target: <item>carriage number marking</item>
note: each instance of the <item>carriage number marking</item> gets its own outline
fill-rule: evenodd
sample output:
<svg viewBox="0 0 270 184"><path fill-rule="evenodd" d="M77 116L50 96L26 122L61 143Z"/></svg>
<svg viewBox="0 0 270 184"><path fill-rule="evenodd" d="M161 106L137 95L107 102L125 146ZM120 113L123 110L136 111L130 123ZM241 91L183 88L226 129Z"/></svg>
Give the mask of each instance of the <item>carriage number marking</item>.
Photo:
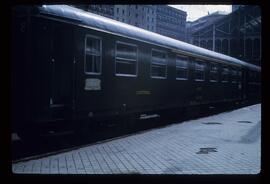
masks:
<svg viewBox="0 0 270 184"><path fill-rule="evenodd" d="M93 78L89 79L89 78L85 80L85 88L83 89L88 90L101 90L101 81L102 80Z"/></svg>

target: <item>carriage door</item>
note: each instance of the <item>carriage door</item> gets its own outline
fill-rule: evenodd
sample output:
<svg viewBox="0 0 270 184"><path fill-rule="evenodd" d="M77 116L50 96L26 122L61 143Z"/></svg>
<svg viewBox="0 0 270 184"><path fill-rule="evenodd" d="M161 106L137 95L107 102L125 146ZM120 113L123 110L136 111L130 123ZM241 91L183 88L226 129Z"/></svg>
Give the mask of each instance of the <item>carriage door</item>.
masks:
<svg viewBox="0 0 270 184"><path fill-rule="evenodd" d="M52 77L51 83L52 87L51 90L50 106L53 113L53 118L59 118L63 119L70 118L73 106L74 98L73 99L74 79L75 76L74 71L73 36L73 28L70 26L63 23L55 23L53 29L53 41L52 48L53 52L51 62Z"/></svg>

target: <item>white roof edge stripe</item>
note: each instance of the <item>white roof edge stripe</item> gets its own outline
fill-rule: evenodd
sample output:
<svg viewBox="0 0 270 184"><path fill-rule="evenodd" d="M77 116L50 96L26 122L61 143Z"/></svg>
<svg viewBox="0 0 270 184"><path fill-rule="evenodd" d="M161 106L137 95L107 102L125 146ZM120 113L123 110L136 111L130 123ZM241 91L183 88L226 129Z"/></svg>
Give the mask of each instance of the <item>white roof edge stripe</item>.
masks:
<svg viewBox="0 0 270 184"><path fill-rule="evenodd" d="M206 57L211 57L217 60L225 60L233 64L245 66L260 71L261 67L251 64L245 62L235 58L222 54L199 47L171 38L152 32L127 24L108 18L101 16L73 7L66 5L44 5L39 7L40 13L50 14L61 17L63 17L79 21L83 24L100 29L111 32L123 35L123 36L134 37L134 39L138 39L146 41L154 44L163 45L170 48L177 50L183 51L187 53L192 53Z"/></svg>

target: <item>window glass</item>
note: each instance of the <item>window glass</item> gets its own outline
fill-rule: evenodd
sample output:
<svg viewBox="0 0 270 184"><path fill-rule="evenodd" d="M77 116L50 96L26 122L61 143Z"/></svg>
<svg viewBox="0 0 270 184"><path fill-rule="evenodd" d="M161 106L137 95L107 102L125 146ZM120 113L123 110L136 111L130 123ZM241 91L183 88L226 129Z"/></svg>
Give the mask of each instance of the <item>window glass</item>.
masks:
<svg viewBox="0 0 270 184"><path fill-rule="evenodd" d="M176 79L187 79L188 77L188 57L178 56L176 56Z"/></svg>
<svg viewBox="0 0 270 184"><path fill-rule="evenodd" d="M261 77L259 73L255 71L249 71L249 75L248 73L249 77L249 81L253 83L260 83L261 81Z"/></svg>
<svg viewBox="0 0 270 184"><path fill-rule="evenodd" d="M256 80L256 73L253 71L251 71L249 72L250 76L250 80L253 82L257 81Z"/></svg>
<svg viewBox="0 0 270 184"><path fill-rule="evenodd" d="M210 82L217 82L218 80L218 65L213 63L210 63L210 69L209 78Z"/></svg>
<svg viewBox="0 0 270 184"><path fill-rule="evenodd" d="M85 62L84 69L85 73L90 74L101 74L101 39L93 36L88 35L86 36L85 45Z"/></svg>
<svg viewBox="0 0 270 184"><path fill-rule="evenodd" d="M229 68L225 66L223 66L221 76L222 76L221 81L224 82L228 82L229 80Z"/></svg>
<svg viewBox="0 0 270 184"><path fill-rule="evenodd" d="M195 80L198 81L203 81L205 77L204 73L205 71L205 64L201 61L195 61Z"/></svg>
<svg viewBox="0 0 270 184"><path fill-rule="evenodd" d="M242 79L242 71L239 70L238 73L238 78L237 82L240 83L241 83Z"/></svg>
<svg viewBox="0 0 270 184"><path fill-rule="evenodd" d="M167 74L166 75L167 69L167 67L166 52L156 50L152 50L152 54L151 67L151 76L153 77L162 78L166 78Z"/></svg>
<svg viewBox="0 0 270 184"><path fill-rule="evenodd" d="M232 69L231 72L231 77L232 83L236 83L237 81L237 70L236 69Z"/></svg>
<svg viewBox="0 0 270 184"><path fill-rule="evenodd" d="M116 61L115 70L116 74L133 75L133 76L137 75L137 46L135 45L119 42L117 42L116 45L116 56L115 63Z"/></svg>

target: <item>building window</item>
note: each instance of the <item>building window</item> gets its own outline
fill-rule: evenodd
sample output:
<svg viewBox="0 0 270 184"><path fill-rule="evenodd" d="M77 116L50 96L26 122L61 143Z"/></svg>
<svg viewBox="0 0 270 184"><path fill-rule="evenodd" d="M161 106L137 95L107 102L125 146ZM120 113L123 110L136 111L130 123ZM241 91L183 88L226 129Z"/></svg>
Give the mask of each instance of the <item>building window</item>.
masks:
<svg viewBox="0 0 270 184"><path fill-rule="evenodd" d="M122 10L122 14L124 15L124 10Z"/></svg>
<svg viewBox="0 0 270 184"><path fill-rule="evenodd" d="M223 66L221 74L222 79L221 77L221 81L223 82L228 82L229 80L229 68L225 66Z"/></svg>
<svg viewBox="0 0 270 184"><path fill-rule="evenodd" d="M117 8L117 13L119 13L119 8Z"/></svg>
<svg viewBox="0 0 270 184"><path fill-rule="evenodd" d="M137 74L137 46L135 45L121 42L117 42L116 45L115 71L116 75L123 76L136 76Z"/></svg>
<svg viewBox="0 0 270 184"><path fill-rule="evenodd" d="M213 63L210 63L210 69L209 78L210 82L217 82L218 80L218 65Z"/></svg>
<svg viewBox="0 0 270 184"><path fill-rule="evenodd" d="M94 36L88 35L86 35L85 40L85 51L84 62L85 60L84 67L84 72L87 74L101 74L101 62L102 62L101 58L102 42L100 38Z"/></svg>
<svg viewBox="0 0 270 184"><path fill-rule="evenodd" d="M205 64L201 61L195 61L195 81L204 81L205 77Z"/></svg>
<svg viewBox="0 0 270 184"><path fill-rule="evenodd" d="M152 49L151 67L151 77L154 78L166 78L167 76L167 56L166 52Z"/></svg>
<svg viewBox="0 0 270 184"><path fill-rule="evenodd" d="M176 79L183 80L189 79L188 78L188 57L181 56L177 55L179 56L176 56Z"/></svg>

